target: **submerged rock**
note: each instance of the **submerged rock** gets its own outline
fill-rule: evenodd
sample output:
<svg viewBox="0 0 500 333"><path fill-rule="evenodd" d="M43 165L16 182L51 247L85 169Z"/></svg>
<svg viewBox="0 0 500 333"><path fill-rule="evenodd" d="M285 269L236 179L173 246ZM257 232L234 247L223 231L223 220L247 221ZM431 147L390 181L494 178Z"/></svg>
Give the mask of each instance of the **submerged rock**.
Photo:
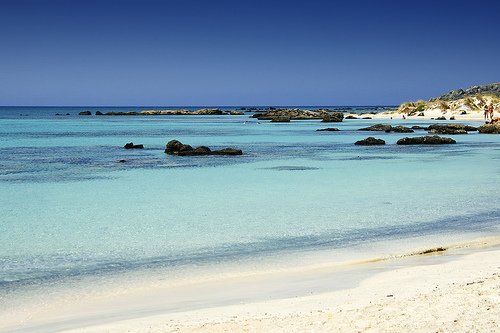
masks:
<svg viewBox="0 0 500 333"><path fill-rule="evenodd" d="M242 155L242 150L233 148L226 148L219 150L212 150L208 147L204 146L193 148L192 146L184 144L177 140L170 140L166 146L165 153L172 155L187 156L196 156L219 155Z"/></svg>
<svg viewBox="0 0 500 333"><path fill-rule="evenodd" d="M368 137L368 138L355 142L355 145L371 146L374 145L385 145L385 141L381 139L379 139L372 137Z"/></svg>
<svg viewBox="0 0 500 333"><path fill-rule="evenodd" d="M339 131L339 129L337 128L325 128L321 129L317 129L316 131Z"/></svg>
<svg viewBox="0 0 500 333"><path fill-rule="evenodd" d="M134 142L129 142L131 143L126 143L124 147L126 149L142 149L144 148L143 144L140 144L136 145L132 143Z"/></svg>
<svg viewBox="0 0 500 333"><path fill-rule="evenodd" d="M83 116L88 116L92 115L91 111L83 111L78 113L80 114L78 115Z"/></svg>
<svg viewBox="0 0 500 333"><path fill-rule="evenodd" d="M454 144L457 142L456 141L450 138L442 137L435 135L435 136L413 137L409 137L403 138L397 141L398 146L399 145L404 145L425 144L432 144L430 145L439 144Z"/></svg>

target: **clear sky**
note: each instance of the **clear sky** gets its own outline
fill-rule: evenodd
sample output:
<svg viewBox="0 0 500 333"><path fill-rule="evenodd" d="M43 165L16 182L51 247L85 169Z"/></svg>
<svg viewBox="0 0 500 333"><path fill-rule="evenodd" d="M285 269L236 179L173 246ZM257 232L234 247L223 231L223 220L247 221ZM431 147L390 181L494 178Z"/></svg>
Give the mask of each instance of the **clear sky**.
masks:
<svg viewBox="0 0 500 333"><path fill-rule="evenodd" d="M0 105L350 105L395 104L414 99L427 99L457 88L500 81L500 1L403 1L292 1L253 0L209 1L180 0L176 1L0 0Z"/></svg>

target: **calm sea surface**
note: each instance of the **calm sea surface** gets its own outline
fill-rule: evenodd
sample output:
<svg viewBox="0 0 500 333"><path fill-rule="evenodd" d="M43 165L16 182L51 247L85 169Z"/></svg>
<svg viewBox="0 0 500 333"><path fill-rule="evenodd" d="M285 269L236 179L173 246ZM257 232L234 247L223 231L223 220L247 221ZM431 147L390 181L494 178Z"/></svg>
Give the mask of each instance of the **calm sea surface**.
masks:
<svg viewBox="0 0 500 333"><path fill-rule="evenodd" d="M303 251L352 247L372 242L421 236L497 230L500 219L500 135L469 134L454 137L459 144L432 147L395 145L400 137L424 135L425 131L407 134L360 132L356 129L380 122L375 120L346 120L341 123L321 123L317 120L274 123L250 118L251 112L241 116L77 116L79 111L137 111L150 108L69 108L0 107L0 290L61 278L121 271L186 266ZM194 146L203 145L215 148L236 147L243 150L243 156L182 157L166 155L163 151L166 143L173 138ZM377 147L357 147L353 142L373 135L386 141L388 145ZM434 121L391 120L391 125L428 125ZM144 150L124 150L123 145L131 141L145 146ZM340 132L315 132L323 127L338 127Z"/></svg>

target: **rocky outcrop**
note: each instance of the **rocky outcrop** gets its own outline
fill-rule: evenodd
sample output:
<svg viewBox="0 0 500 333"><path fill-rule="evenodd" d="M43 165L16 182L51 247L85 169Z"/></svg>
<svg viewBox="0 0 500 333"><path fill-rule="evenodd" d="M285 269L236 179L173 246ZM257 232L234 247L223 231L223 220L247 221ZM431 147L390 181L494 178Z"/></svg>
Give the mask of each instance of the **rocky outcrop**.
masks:
<svg viewBox="0 0 500 333"><path fill-rule="evenodd" d="M104 114L100 111L96 111L95 115L98 116L102 115Z"/></svg>
<svg viewBox="0 0 500 333"><path fill-rule="evenodd" d="M480 94L485 94L499 96L500 98L500 83L493 83L491 84L487 84L476 86L471 87L467 89L460 89L451 91L433 100L453 101L461 99L467 97L474 96Z"/></svg>
<svg viewBox="0 0 500 333"><path fill-rule="evenodd" d="M132 142L128 143L126 143L124 147L126 149L142 149L144 148L143 144L140 144L136 145Z"/></svg>
<svg viewBox="0 0 500 333"><path fill-rule="evenodd" d="M422 144L427 145L448 144L454 144L457 142L456 141L450 138L442 137L435 135L435 136L413 137L409 137L403 138L397 141L398 146L399 145L413 145Z"/></svg>
<svg viewBox="0 0 500 333"><path fill-rule="evenodd" d="M219 150L212 150L208 147L204 146L201 146L194 148L192 146L184 144L177 140L172 140L167 143L166 147L165 152L170 155L187 156L195 156L218 155L228 155L232 156L237 155L242 155L242 150L233 148L226 148Z"/></svg>
<svg viewBox="0 0 500 333"><path fill-rule="evenodd" d="M343 114L339 112L329 113L323 110L315 110L289 109L275 109L273 108L266 112L255 113L251 118L256 118L260 120L270 120L284 118L288 118L291 120L302 120L319 119L323 119L326 115L339 113L343 119ZM338 116L332 116L333 118L338 119L341 117L337 115Z"/></svg>
<svg viewBox="0 0 500 333"><path fill-rule="evenodd" d="M420 125L417 125L410 127L414 130L428 130L428 127L418 126Z"/></svg>
<svg viewBox="0 0 500 333"><path fill-rule="evenodd" d="M345 119L360 119L358 117L351 115L349 115L344 118Z"/></svg>
<svg viewBox="0 0 500 333"><path fill-rule="evenodd" d="M475 127L463 124L432 124L434 125L430 125L427 129L428 130L430 134L449 134L453 135L460 134L467 134L467 132L472 131L477 131L477 128Z"/></svg>
<svg viewBox="0 0 500 333"><path fill-rule="evenodd" d="M78 115L83 116L88 116L92 115L91 111L83 111L78 113L80 114Z"/></svg>
<svg viewBox="0 0 500 333"><path fill-rule="evenodd" d="M290 122L290 117L284 116L278 116L276 117L271 119L271 122Z"/></svg>
<svg viewBox="0 0 500 333"><path fill-rule="evenodd" d="M496 122L492 124L486 124L478 128L479 133L484 134L500 134L500 122Z"/></svg>
<svg viewBox="0 0 500 333"><path fill-rule="evenodd" d="M415 131L412 129L404 126L398 125L399 126L394 126L391 131L398 133L412 133Z"/></svg>
<svg viewBox="0 0 500 333"><path fill-rule="evenodd" d="M394 127L390 125L386 124L378 124L367 127L359 129L361 131L382 131L387 132L406 133L410 133L414 132L412 129L404 126L399 125Z"/></svg>
<svg viewBox="0 0 500 333"><path fill-rule="evenodd" d="M194 112L194 114L201 115L222 115L224 114L223 111L217 108L212 108L210 109L200 109Z"/></svg>
<svg viewBox="0 0 500 333"><path fill-rule="evenodd" d="M355 145L369 146L378 145L385 145L385 141L381 139L379 139L372 137L368 137L368 138L355 142Z"/></svg>
<svg viewBox="0 0 500 333"><path fill-rule="evenodd" d="M392 130L392 126L391 125L383 124L378 124L367 127L359 129L359 131L390 131Z"/></svg>
<svg viewBox="0 0 500 333"><path fill-rule="evenodd" d="M339 129L337 128L325 128L321 129L317 129L316 131L339 131Z"/></svg>
<svg viewBox="0 0 500 333"><path fill-rule="evenodd" d="M108 112L103 115L110 116L134 116L139 115L139 113L132 111L128 112Z"/></svg>
<svg viewBox="0 0 500 333"><path fill-rule="evenodd" d="M332 112L330 113L324 113L322 117L322 122L342 122L344 117L342 112Z"/></svg>

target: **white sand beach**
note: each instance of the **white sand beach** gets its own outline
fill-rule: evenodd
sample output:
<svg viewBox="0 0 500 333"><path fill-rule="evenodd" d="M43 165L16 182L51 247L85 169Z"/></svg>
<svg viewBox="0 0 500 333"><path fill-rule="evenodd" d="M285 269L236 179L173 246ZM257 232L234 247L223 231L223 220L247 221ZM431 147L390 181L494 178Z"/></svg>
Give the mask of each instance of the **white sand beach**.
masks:
<svg viewBox="0 0 500 333"><path fill-rule="evenodd" d="M408 253L396 257L379 259L391 262L391 268L364 278L354 286L334 291L260 301L241 301L237 304L225 305L223 300L212 299L214 305L184 312L179 299L179 310L163 311L159 303L171 301L162 290L136 290L127 294L126 289L121 296L115 293L115 302L91 295L85 300L77 300L70 303L62 303L57 307L49 307L38 313L18 313L18 321L24 315L24 321L2 329L8 332L132 332L339 332L497 332L500 328L500 237L490 237L448 246L447 250L428 253ZM284 274L309 274L313 283L321 283L322 274L328 267L309 268L290 270ZM252 290L251 282L265 294L265 277L240 277L240 288L248 283L248 291ZM192 293L210 293L211 283L192 286ZM158 312L140 311L143 302L157 304ZM226 293L234 293L234 284L228 283ZM101 314L101 317L92 317L91 312ZM278 279L273 282L277 288Z"/></svg>

